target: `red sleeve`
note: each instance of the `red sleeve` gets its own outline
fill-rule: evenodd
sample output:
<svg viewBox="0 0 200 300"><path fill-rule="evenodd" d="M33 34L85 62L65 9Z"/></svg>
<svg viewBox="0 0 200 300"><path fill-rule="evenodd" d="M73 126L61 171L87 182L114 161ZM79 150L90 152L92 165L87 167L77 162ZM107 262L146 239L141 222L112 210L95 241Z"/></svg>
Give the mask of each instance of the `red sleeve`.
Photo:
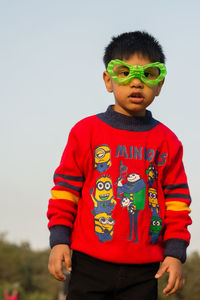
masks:
<svg viewBox="0 0 200 300"><path fill-rule="evenodd" d="M56 170L54 176L54 186L51 191L52 196L49 202L47 216L49 220L48 227L59 225L63 225L69 227L67 228L72 228L75 217L76 216L77 206L81 193L82 188L84 181L84 177L82 169L82 161L81 148L79 144L79 141L74 129L72 129L69 135L68 142L62 156L61 161L59 166Z"/></svg>
<svg viewBox="0 0 200 300"><path fill-rule="evenodd" d="M191 219L189 215L190 211L189 206L191 202L191 199L186 176L184 168L182 159L183 153L183 148L181 142L175 137L174 137L168 149L171 149L171 153L169 153L169 157L168 162L165 168L163 186L165 198L165 205L166 209L165 220L165 226L164 240L166 241L170 239L180 239L186 241L189 245L190 238L190 234L187 228L187 226L191 224Z"/></svg>

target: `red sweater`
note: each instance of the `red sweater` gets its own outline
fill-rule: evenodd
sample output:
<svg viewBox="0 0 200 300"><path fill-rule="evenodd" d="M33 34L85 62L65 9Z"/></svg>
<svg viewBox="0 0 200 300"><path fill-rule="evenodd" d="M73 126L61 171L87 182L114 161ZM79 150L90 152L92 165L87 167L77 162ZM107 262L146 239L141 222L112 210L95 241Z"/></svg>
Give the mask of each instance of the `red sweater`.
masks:
<svg viewBox="0 0 200 300"><path fill-rule="evenodd" d="M48 214L51 246L58 244L71 244L71 248L102 260L118 263L148 263L162 261L164 256L171 256L179 258L183 263L186 258L186 249L189 243L190 237L187 227L191 223L189 206L191 201L186 177L182 160L182 145L173 132L164 125L153 118L148 110L145 117L129 117L113 111L110 105L106 112L83 119L72 128L59 166L55 172L54 179L55 185L52 190L52 197L49 201Z"/></svg>

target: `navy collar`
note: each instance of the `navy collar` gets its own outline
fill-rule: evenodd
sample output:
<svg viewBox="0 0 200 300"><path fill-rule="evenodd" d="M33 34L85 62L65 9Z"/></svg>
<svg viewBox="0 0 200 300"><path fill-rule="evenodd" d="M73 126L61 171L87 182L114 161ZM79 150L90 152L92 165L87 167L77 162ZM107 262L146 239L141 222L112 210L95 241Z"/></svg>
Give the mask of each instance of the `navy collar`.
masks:
<svg viewBox="0 0 200 300"><path fill-rule="evenodd" d="M110 105L104 113L96 114L99 119L112 127L116 128L116 129L132 131L141 132L150 130L156 126L158 125L159 121L155 120L152 116L151 112L147 110L146 109L146 114L145 116L133 117L127 116L118 112L117 112L112 109L112 105Z"/></svg>

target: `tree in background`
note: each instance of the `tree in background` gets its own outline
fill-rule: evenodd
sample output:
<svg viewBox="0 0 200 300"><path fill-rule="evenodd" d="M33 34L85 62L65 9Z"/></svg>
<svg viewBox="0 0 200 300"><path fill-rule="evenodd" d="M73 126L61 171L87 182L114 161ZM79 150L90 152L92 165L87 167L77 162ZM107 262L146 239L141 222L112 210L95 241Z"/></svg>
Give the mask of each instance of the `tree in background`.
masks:
<svg viewBox="0 0 200 300"><path fill-rule="evenodd" d="M3 296L5 289L10 289L12 293L14 287L14 283L18 282L20 284L20 288L19 292L20 296L20 300L57 300L58 291L60 290L60 283L55 280L49 275L47 267L48 263L49 250L37 251L32 251L28 243L22 243L20 246L7 242L5 238L5 234L1 234L0 237L0 300L4 299Z"/></svg>

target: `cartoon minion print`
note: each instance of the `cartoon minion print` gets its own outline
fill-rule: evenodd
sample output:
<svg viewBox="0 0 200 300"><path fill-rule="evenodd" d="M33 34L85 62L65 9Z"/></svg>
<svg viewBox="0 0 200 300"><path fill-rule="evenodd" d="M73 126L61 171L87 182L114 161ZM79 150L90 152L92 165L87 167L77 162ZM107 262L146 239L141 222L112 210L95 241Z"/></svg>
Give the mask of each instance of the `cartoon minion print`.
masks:
<svg viewBox="0 0 200 300"><path fill-rule="evenodd" d="M133 195L130 195L130 198L125 196L124 196L120 202L120 203L123 208L126 207L127 207L127 209L129 213L130 214L134 214L136 210L136 205L134 205Z"/></svg>
<svg viewBox="0 0 200 300"><path fill-rule="evenodd" d="M162 226L162 220L159 216L157 217L152 217L151 220L150 230L149 234L151 235L151 243L156 243L158 240Z"/></svg>
<svg viewBox="0 0 200 300"><path fill-rule="evenodd" d="M105 212L104 212L94 215L95 229L95 233L98 237L100 242L103 242L112 240L114 227L115 222L111 215L112 214L108 214Z"/></svg>
<svg viewBox="0 0 200 300"><path fill-rule="evenodd" d="M159 216L160 207L159 206L157 194L157 190L153 188L149 188L148 191L149 206L151 210L152 214L152 216Z"/></svg>
<svg viewBox="0 0 200 300"><path fill-rule="evenodd" d="M151 164L150 162L149 167L146 171L147 176L148 174L148 179L147 184L151 187L156 179L157 179L158 175L158 171L157 171L152 163Z"/></svg>
<svg viewBox="0 0 200 300"><path fill-rule="evenodd" d="M112 210L113 210L116 203L116 202L115 198L114 200L113 189L112 181L110 177L105 175L101 177L96 181L95 190L95 194L93 197L93 193L94 189L92 189L90 190L90 194L94 204L94 212L95 214L103 212L110 214Z"/></svg>
<svg viewBox="0 0 200 300"><path fill-rule="evenodd" d="M106 171L111 165L111 151L107 144L103 145L102 145L95 148L95 162L94 169L95 169L101 173Z"/></svg>

